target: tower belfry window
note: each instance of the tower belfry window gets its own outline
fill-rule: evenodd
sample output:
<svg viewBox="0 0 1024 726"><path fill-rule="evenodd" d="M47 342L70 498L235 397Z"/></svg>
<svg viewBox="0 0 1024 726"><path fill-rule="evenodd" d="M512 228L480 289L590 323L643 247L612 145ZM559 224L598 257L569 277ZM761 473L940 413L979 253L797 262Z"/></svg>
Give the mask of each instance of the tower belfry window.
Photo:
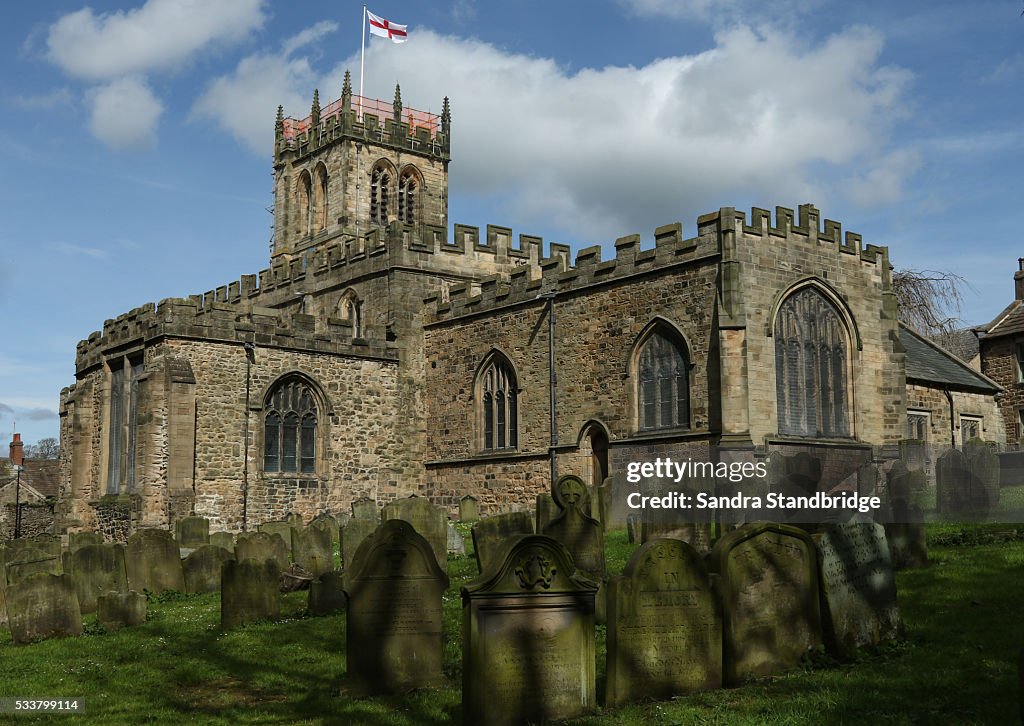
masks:
<svg viewBox="0 0 1024 726"><path fill-rule="evenodd" d="M390 194L391 174L384 168L378 167L373 170L371 181L370 210L371 222L376 225L387 225L390 211Z"/></svg>
<svg viewBox="0 0 1024 726"><path fill-rule="evenodd" d="M398 212L399 220L407 224L414 224L415 222L418 187L416 176L410 170L403 173L399 182L398 199Z"/></svg>

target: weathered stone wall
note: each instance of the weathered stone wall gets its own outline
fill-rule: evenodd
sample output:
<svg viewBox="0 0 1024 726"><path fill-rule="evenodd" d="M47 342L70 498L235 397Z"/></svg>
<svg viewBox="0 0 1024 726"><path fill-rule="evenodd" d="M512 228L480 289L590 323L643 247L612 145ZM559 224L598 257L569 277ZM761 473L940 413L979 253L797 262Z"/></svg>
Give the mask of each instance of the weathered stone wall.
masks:
<svg viewBox="0 0 1024 726"><path fill-rule="evenodd" d="M1024 384L1018 382L1015 355L1016 346L1024 342L1024 336L1007 335L989 340L983 338L981 342L982 373L995 381L1005 389L1000 402L1001 413L1007 441L1013 443L1024 443L1024 429L1020 424L1021 412L1024 407Z"/></svg>
<svg viewBox="0 0 1024 726"><path fill-rule="evenodd" d="M52 503L36 503L20 504L21 514L21 537L25 538L43 534L54 534L54 507ZM11 502L0 507L0 542L15 538L16 528L16 506Z"/></svg>

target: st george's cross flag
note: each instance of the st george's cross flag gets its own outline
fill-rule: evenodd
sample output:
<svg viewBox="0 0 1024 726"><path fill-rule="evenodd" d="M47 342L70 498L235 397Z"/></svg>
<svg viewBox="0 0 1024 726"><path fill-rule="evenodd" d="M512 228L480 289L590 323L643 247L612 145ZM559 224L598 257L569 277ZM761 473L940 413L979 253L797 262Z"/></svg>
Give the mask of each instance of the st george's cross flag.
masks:
<svg viewBox="0 0 1024 726"><path fill-rule="evenodd" d="M406 42L407 38L407 25L401 25L393 23L372 13L367 10L371 35L388 38L396 43Z"/></svg>

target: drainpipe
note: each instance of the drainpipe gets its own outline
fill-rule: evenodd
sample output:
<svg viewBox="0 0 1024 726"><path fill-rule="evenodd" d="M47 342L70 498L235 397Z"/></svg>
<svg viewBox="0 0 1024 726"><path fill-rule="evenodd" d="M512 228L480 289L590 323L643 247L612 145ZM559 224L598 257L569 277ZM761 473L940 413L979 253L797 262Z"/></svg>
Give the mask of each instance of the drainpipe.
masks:
<svg viewBox="0 0 1024 726"><path fill-rule="evenodd" d="M952 448L956 448L955 424L954 417L954 407L953 398L949 389L944 387L943 391L947 399L949 406L950 427L951 445Z"/></svg>
<svg viewBox="0 0 1024 726"><path fill-rule="evenodd" d="M247 341L243 346L246 357L246 378L244 424L244 447L242 502L242 531L247 532L248 477L249 429L250 394L251 390L251 367L254 357L255 345Z"/></svg>
<svg viewBox="0 0 1024 726"><path fill-rule="evenodd" d="M545 299L547 303L547 313L549 321L549 348L548 352L549 378L550 444L550 472L552 488L557 480L557 450L558 441L557 426L556 393L555 348L554 342L555 338L555 320L553 304L556 294L553 290L539 295L536 299Z"/></svg>

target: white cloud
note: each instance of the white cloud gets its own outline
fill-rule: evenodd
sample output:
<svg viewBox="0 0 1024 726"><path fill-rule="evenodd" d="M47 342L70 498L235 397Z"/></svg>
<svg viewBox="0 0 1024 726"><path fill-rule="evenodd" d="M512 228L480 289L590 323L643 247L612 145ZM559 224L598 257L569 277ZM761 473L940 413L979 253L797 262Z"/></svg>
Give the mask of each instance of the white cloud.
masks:
<svg viewBox="0 0 1024 726"><path fill-rule="evenodd" d="M823 0L775 0L769 4L759 0L619 0L620 4L639 17L660 17L711 22L717 24L738 22L746 25L769 17L776 21L785 21L822 4Z"/></svg>
<svg viewBox="0 0 1024 726"><path fill-rule="evenodd" d="M906 105L902 95L910 74L877 64L882 45L879 34L863 28L848 29L812 46L782 31L736 27L716 35L715 47L706 52L657 60L641 67L607 67L570 73L550 59L511 54L486 43L447 37L420 28L407 44L373 43L366 52L367 95L390 100L395 80L401 80L406 106L439 112L443 96L451 96L453 111L451 193L501 199L502 212L528 232L531 225L558 226L598 242L694 216L747 195L768 204L828 203L831 195L858 196L849 179L881 180L894 195L916 167L911 154L894 154L885 139ZM231 75L217 79L197 103L193 114L212 118L263 156L271 152L274 109L282 102L288 115L306 117L313 85L319 85L323 104L336 99L345 67L359 69L356 55L319 78L307 58L260 55L246 58Z"/></svg>
<svg viewBox="0 0 1024 726"><path fill-rule="evenodd" d="M316 42L322 38L338 30L338 24L332 21L321 21L314 25L301 31L284 42L282 49L281 55L288 56L301 48Z"/></svg>
<svg viewBox="0 0 1024 726"><path fill-rule="evenodd" d="M87 93L87 102L91 109L90 128L93 135L112 149L119 150L149 146L154 142L156 125L164 107L142 79L135 77L125 77L92 89Z"/></svg>
<svg viewBox="0 0 1024 726"><path fill-rule="evenodd" d="M899 201L904 195L904 182L920 168L922 160L919 152L908 149L900 149L884 155L848 181L845 190L850 199L861 207L873 207Z"/></svg>
<svg viewBox="0 0 1024 726"><path fill-rule="evenodd" d="M99 248L80 245L76 245L68 243L58 243L55 247L58 252L68 255L80 255L96 259L106 259L109 255L107 251Z"/></svg>
<svg viewBox="0 0 1024 726"><path fill-rule="evenodd" d="M62 108L66 109L74 104L71 91L64 86L49 93L29 96L14 96L11 100L12 105L25 110L49 110L57 108Z"/></svg>
<svg viewBox="0 0 1024 726"><path fill-rule="evenodd" d="M141 8L98 15L88 7L62 17L49 28L47 40L48 58L69 74L91 80L103 80L175 67L203 48L212 44L237 42L264 23L263 0L148 0Z"/></svg>

